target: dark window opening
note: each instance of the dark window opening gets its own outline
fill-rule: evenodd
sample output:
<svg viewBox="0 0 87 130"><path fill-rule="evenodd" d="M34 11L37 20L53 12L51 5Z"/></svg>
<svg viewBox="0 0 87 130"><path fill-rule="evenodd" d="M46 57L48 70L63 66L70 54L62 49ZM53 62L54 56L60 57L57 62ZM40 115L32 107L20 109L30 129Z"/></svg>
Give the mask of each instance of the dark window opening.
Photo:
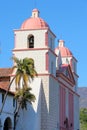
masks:
<svg viewBox="0 0 87 130"><path fill-rule="evenodd" d="M34 36L30 36L29 38L28 36L28 40L29 48L34 48Z"/></svg>
<svg viewBox="0 0 87 130"><path fill-rule="evenodd" d="M3 130L12 130L12 122L10 118L8 117L7 117L4 123L4 125Z"/></svg>

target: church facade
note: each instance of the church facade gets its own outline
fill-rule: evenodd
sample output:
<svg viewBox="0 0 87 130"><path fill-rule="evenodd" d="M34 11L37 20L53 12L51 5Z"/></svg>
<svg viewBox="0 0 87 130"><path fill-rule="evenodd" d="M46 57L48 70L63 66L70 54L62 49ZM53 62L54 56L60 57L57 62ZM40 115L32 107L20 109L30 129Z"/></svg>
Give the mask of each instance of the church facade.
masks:
<svg viewBox="0 0 87 130"><path fill-rule="evenodd" d="M32 88L32 92L33 92L36 98L36 100L31 106L28 102L28 106L27 110L20 110L15 125L14 118L14 113L17 109L17 104L14 99L15 86L15 82L12 83L11 87L9 92L2 112L0 116L0 129L3 130L57 130L79 130L79 96L77 92L78 83L77 66L77 61L70 50L66 47L65 48L65 43L63 40L59 40L58 43L58 47L55 48L55 41L56 37L49 26L39 15L39 10L37 9L33 9L32 14L32 16L23 22L20 29L14 30L14 47L12 51L13 55L18 58L22 59L26 57L33 58L35 63L35 68L38 74L38 76L29 84ZM0 97L1 95L0 102L0 106L2 105L5 92L10 82L14 76L16 71L12 71L12 68L1 68L0 71Z"/></svg>

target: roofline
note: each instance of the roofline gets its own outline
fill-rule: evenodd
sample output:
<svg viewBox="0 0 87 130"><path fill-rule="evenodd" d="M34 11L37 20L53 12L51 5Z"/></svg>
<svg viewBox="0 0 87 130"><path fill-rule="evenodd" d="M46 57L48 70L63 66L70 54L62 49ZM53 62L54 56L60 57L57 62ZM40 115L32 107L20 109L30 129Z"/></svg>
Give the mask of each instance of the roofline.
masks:
<svg viewBox="0 0 87 130"><path fill-rule="evenodd" d="M33 29L16 29L12 30L15 32L16 31L25 31L38 30L48 30L50 28L48 27L43 27L45 28Z"/></svg>
<svg viewBox="0 0 87 130"><path fill-rule="evenodd" d="M67 77L62 73L58 73L57 79L59 76L61 78L73 87L74 87L75 83L76 82L73 82Z"/></svg>
<svg viewBox="0 0 87 130"><path fill-rule="evenodd" d="M2 88L0 88L0 92L6 92L8 90L6 90ZM14 92L10 91L8 91L8 94L10 95L14 95Z"/></svg>
<svg viewBox="0 0 87 130"><path fill-rule="evenodd" d="M50 28L47 29L54 35L55 39L56 37L56 35L52 32Z"/></svg>
<svg viewBox="0 0 87 130"><path fill-rule="evenodd" d="M79 79L78 73L77 75L74 71L73 74L76 75Z"/></svg>
<svg viewBox="0 0 87 130"><path fill-rule="evenodd" d="M55 37L56 39L56 36L51 30L49 27L43 27L45 28L33 29L16 29L12 30L15 32L16 31L25 31L38 30L49 30Z"/></svg>

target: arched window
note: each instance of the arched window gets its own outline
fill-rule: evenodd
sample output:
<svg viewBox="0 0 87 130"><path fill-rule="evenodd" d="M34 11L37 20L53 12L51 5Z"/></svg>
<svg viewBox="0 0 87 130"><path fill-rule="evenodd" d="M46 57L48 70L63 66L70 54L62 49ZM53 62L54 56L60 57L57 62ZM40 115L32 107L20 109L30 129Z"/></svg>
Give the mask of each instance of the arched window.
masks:
<svg viewBox="0 0 87 130"><path fill-rule="evenodd" d="M34 36L33 35L29 35L28 38L28 47L30 48L34 48Z"/></svg>
<svg viewBox="0 0 87 130"><path fill-rule="evenodd" d="M4 125L3 130L11 130L12 128L12 122L10 118L11 117L7 117L4 123Z"/></svg>

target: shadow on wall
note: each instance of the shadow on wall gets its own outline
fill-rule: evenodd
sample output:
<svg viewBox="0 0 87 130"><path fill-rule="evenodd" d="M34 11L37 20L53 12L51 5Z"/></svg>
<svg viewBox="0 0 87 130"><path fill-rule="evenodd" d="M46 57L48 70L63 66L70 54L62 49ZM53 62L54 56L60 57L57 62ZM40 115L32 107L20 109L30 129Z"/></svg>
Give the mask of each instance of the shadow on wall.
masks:
<svg viewBox="0 0 87 130"><path fill-rule="evenodd" d="M42 86L41 89L41 130L47 130L47 126L48 122L47 124L48 120L46 119L48 119L48 115L49 115L47 107L46 96L45 92L44 91L43 84L40 86ZM47 87L46 85L45 87Z"/></svg>
<svg viewBox="0 0 87 130"><path fill-rule="evenodd" d="M32 104L34 104L34 106L28 103L27 104L27 110L23 109L25 110L20 109L19 114L18 121L16 125L16 130L30 130L28 129L33 130L42 130L40 129L41 125L40 121L41 119L41 82L38 82L40 83L36 86L38 87L34 86L32 87L36 87L35 91L37 91L37 95L35 95L36 97L36 101Z"/></svg>
<svg viewBox="0 0 87 130"><path fill-rule="evenodd" d="M18 116L19 114L18 121L16 126L16 130L30 130L28 129L33 130L47 130L48 120L49 113L48 112L47 106L46 97L45 98L46 95L44 91L44 87L48 87L46 86L43 87L43 85L40 81L40 84L36 87L39 87L35 90L38 91L38 99L37 97L35 104L33 104L37 106L34 108L33 107L33 106L28 103L27 106L27 110L22 110L22 109L20 110Z"/></svg>

